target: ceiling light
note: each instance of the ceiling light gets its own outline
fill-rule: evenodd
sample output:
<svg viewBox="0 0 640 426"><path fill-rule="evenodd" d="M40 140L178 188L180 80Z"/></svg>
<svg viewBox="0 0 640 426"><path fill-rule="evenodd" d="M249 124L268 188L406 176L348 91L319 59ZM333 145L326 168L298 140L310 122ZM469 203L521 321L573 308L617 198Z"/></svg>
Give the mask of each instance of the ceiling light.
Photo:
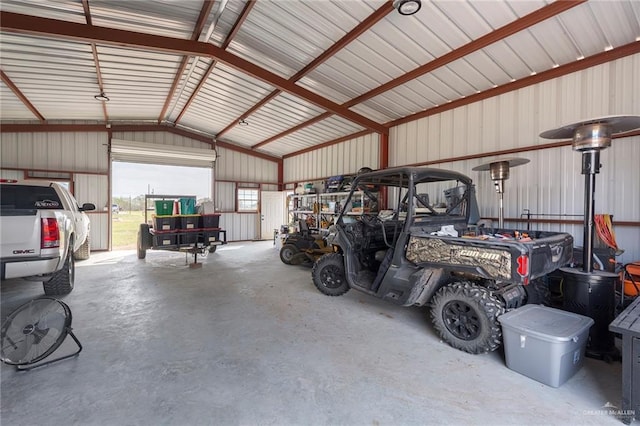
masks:
<svg viewBox="0 0 640 426"><path fill-rule="evenodd" d="M102 91L99 95L95 95L94 98L99 101L102 101L107 102L111 99L103 92Z"/></svg>
<svg viewBox="0 0 640 426"><path fill-rule="evenodd" d="M241 119L238 121L238 125L243 126L248 126L249 124L245 119Z"/></svg>
<svg viewBox="0 0 640 426"><path fill-rule="evenodd" d="M397 9L400 14L405 16L412 15L416 13L420 10L421 6L421 0L394 0L393 7Z"/></svg>

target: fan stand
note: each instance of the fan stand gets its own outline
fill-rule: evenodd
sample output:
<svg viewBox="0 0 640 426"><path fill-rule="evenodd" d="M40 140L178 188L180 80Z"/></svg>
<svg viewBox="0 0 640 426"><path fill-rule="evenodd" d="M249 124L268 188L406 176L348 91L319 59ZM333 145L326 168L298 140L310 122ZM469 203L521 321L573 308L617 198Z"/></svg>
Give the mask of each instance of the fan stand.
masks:
<svg viewBox="0 0 640 426"><path fill-rule="evenodd" d="M504 181L508 179L510 168L522 165L527 163L531 160L522 158L505 158L503 159L499 159L477 166L472 169L474 171L490 171L491 178L494 182L496 191L499 195L499 211L498 228L504 228L504 207L503 203L504 185Z"/></svg>
<svg viewBox="0 0 640 426"><path fill-rule="evenodd" d="M612 135L633 130L640 127L640 116L610 116L583 121L541 133L540 137L550 139L563 139L572 138L572 149L582 153L582 173L585 177L583 253L583 270L566 267L560 269L563 276L563 290L564 294L563 309L593 318L595 322L590 331L586 354L589 357L608 361L618 359L620 354L614 343L614 336L608 329L608 325L613 321L615 314L615 285L618 279L618 274L593 269L594 217L595 176L600 172L600 151L610 146Z"/></svg>
<svg viewBox="0 0 640 426"><path fill-rule="evenodd" d="M7 318L3 324L0 337L1 345L1 359L4 363L15 366L16 370L26 371L76 356L82 351L83 347L71 329L72 315L69 307L63 301L50 297L40 297L32 300L14 310ZM67 335L71 336L78 348L75 352L50 360L41 362L61 346ZM32 345L38 345L43 344L44 349L37 351L33 358L26 357L31 351ZM25 354L20 353L20 350L25 348ZM59 333L56 337L55 332Z"/></svg>

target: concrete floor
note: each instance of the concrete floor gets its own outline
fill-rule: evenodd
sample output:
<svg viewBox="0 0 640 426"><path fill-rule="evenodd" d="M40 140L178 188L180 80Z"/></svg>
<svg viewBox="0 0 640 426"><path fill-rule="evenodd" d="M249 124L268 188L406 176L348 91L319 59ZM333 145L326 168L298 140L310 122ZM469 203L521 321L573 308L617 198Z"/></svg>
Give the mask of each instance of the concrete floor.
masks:
<svg viewBox="0 0 640 426"><path fill-rule="evenodd" d="M3 425L228 425L290 425L343 424L350 425L469 424L622 425L604 406L621 406L621 364L587 359L584 367L560 388L551 388L505 368L502 349L487 355L469 355L439 341L423 308L401 308L355 291L340 297L325 297L314 288L308 267L283 265L271 242L231 243L203 260L200 270L187 267L182 253L149 251L146 260L138 260L134 251L94 253L90 260L77 263L76 289L63 299L72 309L74 332L85 347L80 356L27 372L17 372L13 367L1 364L1 421ZM41 284L12 280L2 283L2 318L29 299L42 295ZM53 357L74 349L69 337Z"/></svg>

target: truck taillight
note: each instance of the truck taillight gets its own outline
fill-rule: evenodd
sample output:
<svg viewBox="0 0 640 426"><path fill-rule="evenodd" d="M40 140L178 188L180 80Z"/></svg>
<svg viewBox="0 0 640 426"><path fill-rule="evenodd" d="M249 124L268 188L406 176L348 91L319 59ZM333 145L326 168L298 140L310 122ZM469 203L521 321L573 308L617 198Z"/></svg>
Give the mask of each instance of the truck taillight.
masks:
<svg viewBox="0 0 640 426"><path fill-rule="evenodd" d="M528 256L524 255L520 255L517 259L517 271L519 275L525 278L524 284L527 285L529 280L528 278L529 274L529 261Z"/></svg>
<svg viewBox="0 0 640 426"><path fill-rule="evenodd" d="M41 237L41 249L51 248L55 248L60 246L60 234L57 220L54 218L42 218Z"/></svg>

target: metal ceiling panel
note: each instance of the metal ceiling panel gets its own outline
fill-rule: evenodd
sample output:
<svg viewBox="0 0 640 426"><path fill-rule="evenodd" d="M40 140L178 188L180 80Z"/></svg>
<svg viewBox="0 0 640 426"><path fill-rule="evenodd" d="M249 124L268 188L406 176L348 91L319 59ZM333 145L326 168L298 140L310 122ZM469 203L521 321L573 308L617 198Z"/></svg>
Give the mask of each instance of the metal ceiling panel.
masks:
<svg viewBox="0 0 640 426"><path fill-rule="evenodd" d="M280 156L303 149L312 147L328 140L332 140L361 131L363 127L355 126L350 122L340 117L334 115L326 119L288 135L259 149L265 152Z"/></svg>
<svg viewBox="0 0 640 426"><path fill-rule="evenodd" d="M2 11L65 21L64 25L52 21L45 31L49 34L36 37L20 33L19 18L13 18L13 28L4 24L0 41L2 71L27 99L23 106L5 82L0 88L3 97L2 122L27 119L155 122L159 119L209 135L224 131L221 139L246 148L269 140L257 150L282 155L319 145L361 130L361 126L334 115L292 133L288 131L337 107L357 97L360 102L349 109L381 124L408 116L520 79L640 40L640 2L633 0L574 2L555 2L551 0L423 1L421 10L414 16L401 16L396 11L371 19L382 10L386 0L345 1L341 0L305 1L258 0L249 7L245 0L216 0L208 16L199 18L206 5L202 0L151 0L126 2L119 0L88 0L92 25L174 38L167 40L170 50L199 52L189 57L182 72L183 55L160 53L157 39L148 42L148 48L132 48L106 43L111 34L105 33L105 42L95 42L99 66L94 60L91 43L64 40L71 35L82 38L80 25L88 22L81 0L2 0ZM336 45L339 40L367 21L376 23L318 65L294 85L288 87L270 72L288 79ZM204 50L184 42L193 38L195 28L201 33L199 39L224 47L237 59L232 67L217 63L209 75L212 57L196 57ZM300 87L308 89L314 105L296 95L280 94L254 111L246 113L274 90L276 84L290 93L303 94ZM93 98L100 90L99 79L110 101L104 106ZM228 126L245 115L249 126ZM140 46L146 39L132 32L131 38ZM33 22L26 33L40 33ZM240 57L260 68L241 65ZM434 60L437 68L428 67ZM29 111L29 103L37 112Z"/></svg>
<svg viewBox="0 0 640 426"><path fill-rule="evenodd" d="M98 56L106 94L110 99L106 106L110 117L115 120L126 120L130 119L147 120L158 117L180 62L181 56L138 50L101 46L97 46Z"/></svg>
<svg viewBox="0 0 640 426"><path fill-rule="evenodd" d="M25 105L22 101L20 101L10 88L2 82L0 82L0 115L3 117L12 117L16 120L33 120L37 118Z"/></svg>
<svg viewBox="0 0 640 426"><path fill-rule="evenodd" d="M70 43L51 40L38 37L22 36L11 34L2 34L2 69L12 81L41 114L48 119L89 119L103 117L102 105L93 98L99 91L95 75L95 68L90 46L84 43Z"/></svg>
<svg viewBox="0 0 640 426"><path fill-rule="evenodd" d="M323 52L372 12L376 4L382 4L380 0L372 2L313 1L309 2L291 1L276 1L264 0L256 3L249 16L227 50L285 78L289 78ZM345 3L349 3L350 13L344 14Z"/></svg>
<svg viewBox="0 0 640 426"><path fill-rule="evenodd" d="M570 37L559 37L558 31L562 31L563 28L560 22L555 18L540 23L529 29L528 31L543 48L547 54L555 64L561 64L568 63L575 60L580 54L577 46Z"/></svg>
<svg viewBox="0 0 640 426"><path fill-rule="evenodd" d="M211 134L217 133L254 104L271 92L275 88L263 82L243 74L223 64L218 63L202 88L184 115L180 123L186 126L200 129ZM173 111L170 118L175 119L193 90L186 90L181 97L181 101ZM203 62L197 66L202 69L198 72L203 74L206 63ZM251 145L245 141L236 141L244 146Z"/></svg>
<svg viewBox="0 0 640 426"><path fill-rule="evenodd" d="M190 0L176 1L170 0L136 1L90 0L89 1L92 20L94 25L178 38L189 39L192 33L194 25L202 7L202 1ZM82 6L78 0L79 7L82 11Z"/></svg>
<svg viewBox="0 0 640 426"><path fill-rule="evenodd" d="M288 94L282 93L245 119L248 125L244 126L235 126L227 135L228 137L245 141L249 141L254 145L301 123L322 114L323 110L307 102Z"/></svg>
<svg viewBox="0 0 640 426"><path fill-rule="evenodd" d="M60 0L53 2L51 1L47 2L40 0L2 0L1 9L5 11L35 16L57 19L79 23L86 23L86 20L81 2L77 0Z"/></svg>

